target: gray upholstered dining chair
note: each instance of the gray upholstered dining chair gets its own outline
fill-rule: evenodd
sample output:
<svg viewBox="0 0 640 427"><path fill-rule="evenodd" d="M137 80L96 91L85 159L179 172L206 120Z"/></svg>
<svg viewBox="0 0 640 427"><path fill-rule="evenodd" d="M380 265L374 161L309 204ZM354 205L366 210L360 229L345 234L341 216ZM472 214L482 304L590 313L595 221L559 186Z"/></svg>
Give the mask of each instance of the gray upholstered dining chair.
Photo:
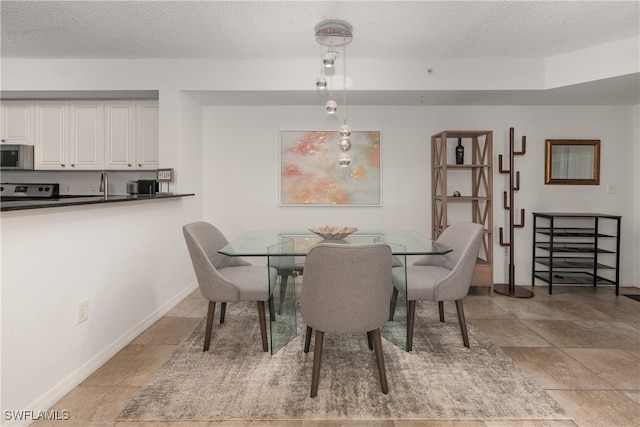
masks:
<svg viewBox="0 0 640 427"><path fill-rule="evenodd" d="M444 255L425 255L410 266L406 266L406 283L404 279L404 267L394 268L393 273L394 292L405 292L405 283L408 288L407 292L408 310L408 350L412 350L413 335L415 320L416 302L425 300L438 302L440 321L444 322L444 316L443 305L444 301L455 301L464 346L469 347L468 337L462 300L468 293L483 234L483 225L469 222L459 222L451 225L444 230L436 241L450 247L452 251Z"/></svg>
<svg viewBox="0 0 640 427"><path fill-rule="evenodd" d="M382 392L387 394L388 388L381 342L380 329L387 321L390 301L393 288L391 279L392 263L392 255L390 247L385 243L358 244L320 243L310 249L306 258L303 284L301 294L300 314L306 325L304 352L308 353L313 330L315 330L315 340L311 389L311 397L317 397L324 333L348 334L367 333L369 349L375 349L377 364Z"/></svg>
<svg viewBox="0 0 640 427"><path fill-rule="evenodd" d="M230 257L217 252L229 243L226 237L212 224L205 222L195 222L183 226L183 232L201 293L209 301L204 342L204 351L208 351L210 342L216 302L221 302L220 323L224 323L227 302L240 301L257 301L263 351L268 351L267 335L265 313L265 302L269 300L269 281L275 282L277 270L272 268L253 266L249 263L237 257Z"/></svg>

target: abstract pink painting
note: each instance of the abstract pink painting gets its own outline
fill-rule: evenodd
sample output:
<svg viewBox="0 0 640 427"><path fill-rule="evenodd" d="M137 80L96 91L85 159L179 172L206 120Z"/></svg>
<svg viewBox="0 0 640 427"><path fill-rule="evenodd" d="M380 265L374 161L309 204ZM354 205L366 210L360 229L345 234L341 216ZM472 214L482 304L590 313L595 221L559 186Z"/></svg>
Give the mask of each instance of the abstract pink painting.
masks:
<svg viewBox="0 0 640 427"><path fill-rule="evenodd" d="M346 205L381 206L381 137L379 131L353 131L350 137L352 147L347 153L352 158L349 166L341 166L338 161L342 152L339 146L340 134L336 131L281 131L280 194L280 205Z"/></svg>

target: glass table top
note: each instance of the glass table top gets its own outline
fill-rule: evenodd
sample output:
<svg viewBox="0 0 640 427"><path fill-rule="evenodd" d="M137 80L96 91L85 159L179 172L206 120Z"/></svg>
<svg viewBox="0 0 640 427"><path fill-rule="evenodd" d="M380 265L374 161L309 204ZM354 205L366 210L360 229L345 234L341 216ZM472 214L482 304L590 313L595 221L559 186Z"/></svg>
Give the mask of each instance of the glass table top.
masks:
<svg viewBox="0 0 640 427"><path fill-rule="evenodd" d="M384 242L389 244L394 255L414 255L445 254L451 251L451 249L423 235L412 231L402 230L378 231L358 231L342 240L325 240L319 236L309 231L301 230L284 231L280 230L259 230L243 233L218 252L230 256L304 256L312 246L321 242L357 244Z"/></svg>

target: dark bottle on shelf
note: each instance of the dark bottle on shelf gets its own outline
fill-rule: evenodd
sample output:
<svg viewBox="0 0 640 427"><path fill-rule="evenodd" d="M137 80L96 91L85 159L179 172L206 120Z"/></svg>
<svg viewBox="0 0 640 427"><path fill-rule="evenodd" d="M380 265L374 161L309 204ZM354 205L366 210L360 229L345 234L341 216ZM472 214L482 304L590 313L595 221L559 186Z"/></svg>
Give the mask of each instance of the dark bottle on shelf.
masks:
<svg viewBox="0 0 640 427"><path fill-rule="evenodd" d="M464 147L463 147L461 142L461 138L458 138L458 144L455 148L455 152L456 164L464 164Z"/></svg>

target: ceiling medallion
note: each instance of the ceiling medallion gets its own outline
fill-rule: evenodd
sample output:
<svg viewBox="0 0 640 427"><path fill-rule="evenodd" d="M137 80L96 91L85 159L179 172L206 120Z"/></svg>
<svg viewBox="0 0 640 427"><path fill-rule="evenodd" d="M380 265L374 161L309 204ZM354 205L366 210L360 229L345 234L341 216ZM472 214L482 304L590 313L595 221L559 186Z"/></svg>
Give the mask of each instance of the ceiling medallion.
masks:
<svg viewBox="0 0 640 427"><path fill-rule="evenodd" d="M316 41L320 44L326 46L343 46L349 44L352 40L353 37L352 32L352 26L347 22L340 20L325 20L316 25L315 32Z"/></svg>

